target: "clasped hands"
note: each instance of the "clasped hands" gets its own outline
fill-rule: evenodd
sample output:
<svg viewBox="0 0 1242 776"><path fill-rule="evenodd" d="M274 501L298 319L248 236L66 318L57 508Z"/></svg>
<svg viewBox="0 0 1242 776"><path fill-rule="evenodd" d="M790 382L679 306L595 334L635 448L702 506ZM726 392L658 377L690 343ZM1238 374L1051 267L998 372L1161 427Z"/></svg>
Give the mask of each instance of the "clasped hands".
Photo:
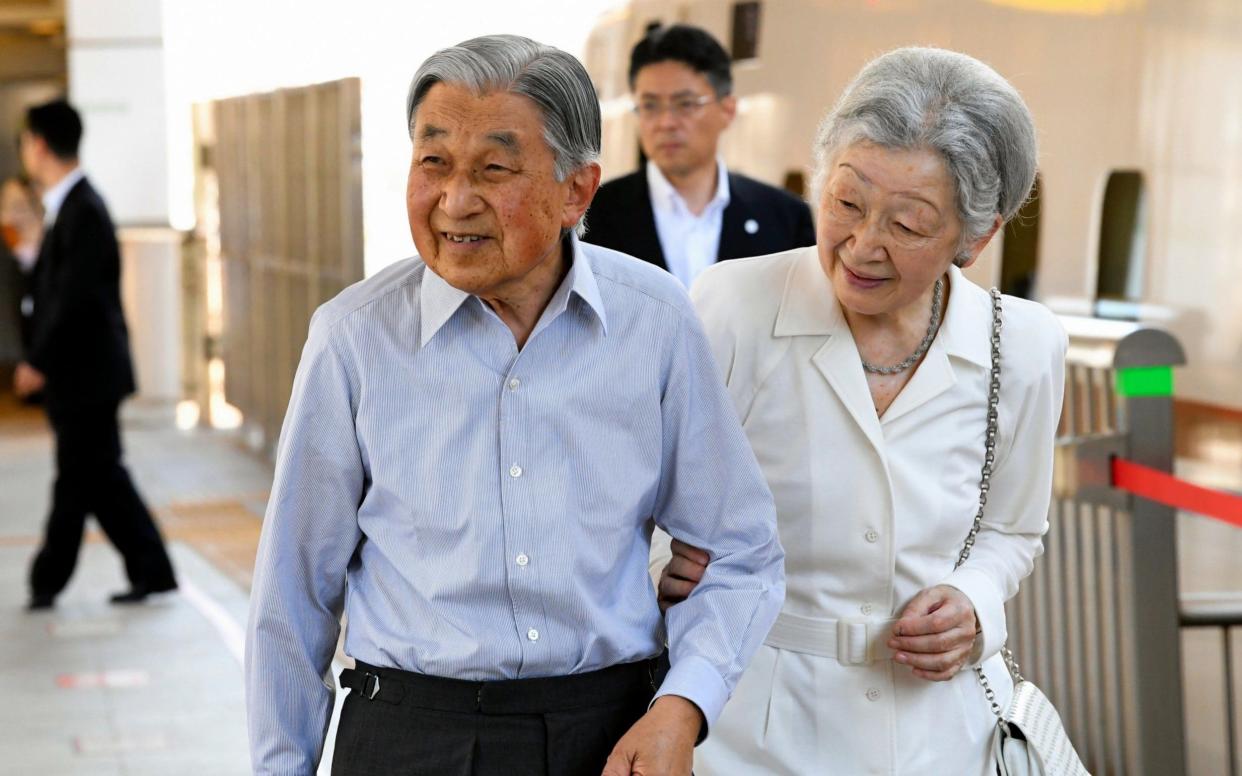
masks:
<svg viewBox="0 0 1242 776"><path fill-rule="evenodd" d="M978 625L973 605L964 593L948 585L938 585L921 591L905 606L899 619L894 623L892 635L886 645L893 650L895 661L912 669L915 676L934 681L947 681L958 673L968 662L978 634ZM673 539L671 560L662 570L658 586L658 599L662 610L685 599L702 578L709 559L707 552Z"/></svg>

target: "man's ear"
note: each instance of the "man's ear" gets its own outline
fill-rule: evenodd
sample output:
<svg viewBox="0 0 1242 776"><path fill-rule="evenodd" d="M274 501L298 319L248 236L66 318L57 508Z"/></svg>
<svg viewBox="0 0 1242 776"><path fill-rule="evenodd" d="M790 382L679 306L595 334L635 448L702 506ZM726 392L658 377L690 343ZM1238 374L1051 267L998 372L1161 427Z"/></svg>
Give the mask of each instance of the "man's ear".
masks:
<svg viewBox="0 0 1242 776"><path fill-rule="evenodd" d="M967 245L964 250L965 260L957 264L959 267L964 268L971 266L977 259L979 255L1001 227L1003 222L999 214L994 217L993 223L989 231L979 238Z"/></svg>
<svg viewBox="0 0 1242 776"><path fill-rule="evenodd" d="M730 94L719 99L721 109L725 117L725 127L727 128L732 122L736 116L738 100L734 95Z"/></svg>
<svg viewBox="0 0 1242 776"><path fill-rule="evenodd" d="M594 161L580 167L569 175L566 182L568 183L562 217L562 228L573 228L581 219L587 210L600 185L602 172L600 165Z"/></svg>

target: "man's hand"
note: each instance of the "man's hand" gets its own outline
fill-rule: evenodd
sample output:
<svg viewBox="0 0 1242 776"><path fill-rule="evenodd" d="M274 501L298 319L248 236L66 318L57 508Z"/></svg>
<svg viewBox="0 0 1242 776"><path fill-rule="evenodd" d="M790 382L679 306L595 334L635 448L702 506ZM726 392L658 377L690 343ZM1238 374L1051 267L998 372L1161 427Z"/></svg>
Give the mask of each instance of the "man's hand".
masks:
<svg viewBox="0 0 1242 776"><path fill-rule="evenodd" d="M930 680L947 681L959 672L970 656L977 634L977 622L973 605L964 593L948 585L940 585L922 591L912 599L893 628L893 636L887 644L895 653L893 658L897 663L912 666L914 675Z"/></svg>
<svg viewBox="0 0 1242 776"><path fill-rule="evenodd" d="M674 539L671 543L672 558L662 571L658 586L658 602L662 612L688 597L701 580L709 562L710 558L707 552Z"/></svg>
<svg viewBox="0 0 1242 776"><path fill-rule="evenodd" d="M25 398L42 390L45 384L45 378L43 374L26 362L22 362L17 365L14 375L14 391L19 398Z"/></svg>
<svg viewBox="0 0 1242 776"><path fill-rule="evenodd" d="M668 695L659 698L642 718L631 727L615 746L606 763L602 776L690 776L693 763L693 750L704 721L702 713L694 703L680 696Z"/></svg>

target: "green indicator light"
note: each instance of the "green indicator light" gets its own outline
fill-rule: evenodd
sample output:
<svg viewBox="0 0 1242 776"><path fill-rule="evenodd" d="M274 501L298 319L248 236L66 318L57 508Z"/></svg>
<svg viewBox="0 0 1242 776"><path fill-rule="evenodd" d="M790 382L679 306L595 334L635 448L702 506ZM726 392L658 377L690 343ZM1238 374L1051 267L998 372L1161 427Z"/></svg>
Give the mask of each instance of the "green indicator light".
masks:
<svg viewBox="0 0 1242 776"><path fill-rule="evenodd" d="M1173 392L1173 369L1169 366L1124 368L1116 370L1116 391L1119 395L1127 397L1154 396L1171 396Z"/></svg>

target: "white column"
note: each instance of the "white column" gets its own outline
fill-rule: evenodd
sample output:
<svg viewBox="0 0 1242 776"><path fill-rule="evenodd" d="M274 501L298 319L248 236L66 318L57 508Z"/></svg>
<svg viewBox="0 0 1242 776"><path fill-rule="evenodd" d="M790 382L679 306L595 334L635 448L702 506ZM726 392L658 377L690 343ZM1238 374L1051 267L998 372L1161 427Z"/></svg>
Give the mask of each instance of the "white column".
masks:
<svg viewBox="0 0 1242 776"><path fill-rule="evenodd" d="M68 0L66 7L68 47L69 98L82 114L85 130L81 152L83 165L105 198L118 226L159 226L168 224L167 129L161 4L159 0Z"/></svg>
<svg viewBox="0 0 1242 776"><path fill-rule="evenodd" d="M117 225L122 257L122 293L141 398L176 401L181 395L181 241L179 233L169 229L168 127L161 0L66 0L69 100L82 114L84 134L80 155L84 170L105 200Z"/></svg>

